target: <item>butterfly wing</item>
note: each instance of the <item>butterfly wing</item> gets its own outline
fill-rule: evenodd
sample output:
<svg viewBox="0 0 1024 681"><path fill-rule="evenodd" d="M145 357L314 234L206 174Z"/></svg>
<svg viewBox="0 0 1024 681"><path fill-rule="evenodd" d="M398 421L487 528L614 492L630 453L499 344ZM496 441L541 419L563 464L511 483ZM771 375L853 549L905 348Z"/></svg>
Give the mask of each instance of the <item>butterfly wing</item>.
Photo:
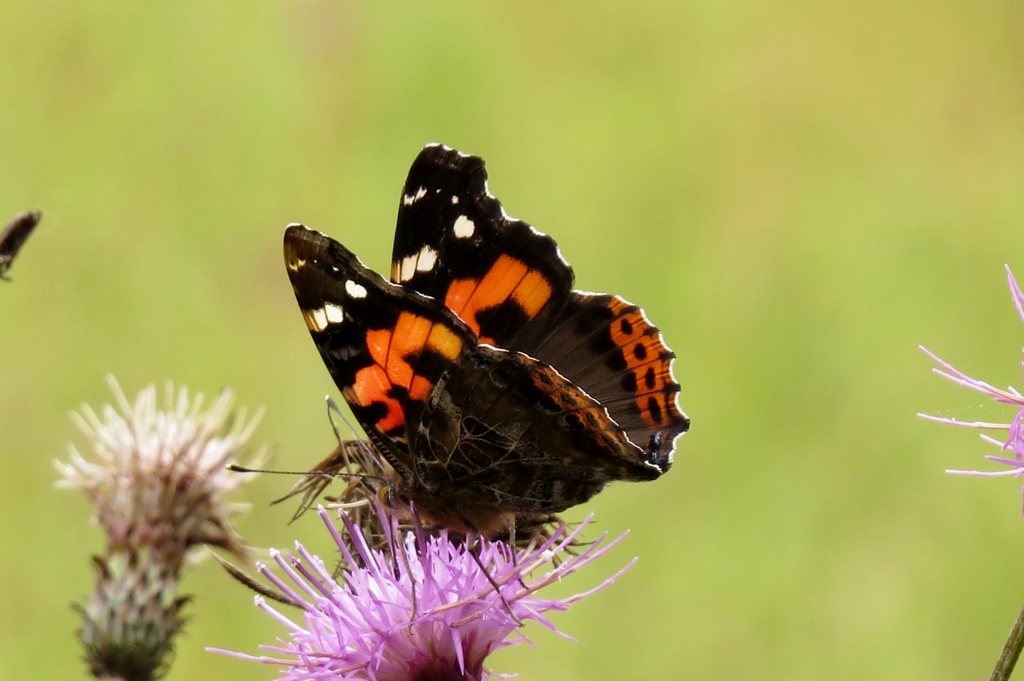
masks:
<svg viewBox="0 0 1024 681"><path fill-rule="evenodd" d="M325 235L301 225L289 225L284 236L284 259L295 295L310 333L330 374L373 444L404 479L410 479L414 464L409 442L410 426L419 422L432 388L466 348L477 344L474 335L449 311L432 299L388 282L361 263L355 255Z"/></svg>
<svg viewBox="0 0 1024 681"><path fill-rule="evenodd" d="M553 316L565 305L573 285L573 270L561 256L553 239L505 213L499 201L488 192L483 160L440 145L429 145L420 153L410 169L401 198L392 259L391 280L445 303L486 343L509 349L527 349L539 341Z"/></svg>
<svg viewBox="0 0 1024 681"><path fill-rule="evenodd" d="M574 274L553 240L526 223L508 216L497 199L489 193L483 160L440 145L429 145L420 153L409 172L400 203L392 263L392 281L441 301L461 318L483 343L524 353L550 365L601 403L612 419L647 457L663 471L670 467L677 437L688 429L689 421L678 404L679 385L672 372L674 354L640 308L619 297L572 290Z"/></svg>
<svg viewBox="0 0 1024 681"><path fill-rule="evenodd" d="M508 528L510 518L558 512L590 499L612 480L650 481L663 473L630 442L625 433L610 420L607 409L548 365L521 353L480 345L469 348L437 383L430 396L412 449L423 454L417 457L416 484L405 489L404 495L434 522L455 529L480 531L488 536Z"/></svg>

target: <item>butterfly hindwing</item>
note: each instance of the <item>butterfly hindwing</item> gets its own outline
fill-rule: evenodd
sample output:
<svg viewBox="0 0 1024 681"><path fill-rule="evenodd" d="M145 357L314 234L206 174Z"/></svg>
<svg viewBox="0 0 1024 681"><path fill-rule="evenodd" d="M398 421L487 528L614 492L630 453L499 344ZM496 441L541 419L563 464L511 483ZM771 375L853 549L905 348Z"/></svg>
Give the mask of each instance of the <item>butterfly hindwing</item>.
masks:
<svg viewBox="0 0 1024 681"><path fill-rule="evenodd" d="M678 404L679 385L674 378L672 367L675 355L664 342L661 332L650 323L642 309L617 296L574 291L569 303L547 335L534 351L537 358L557 368L559 372L603 405L615 423L625 431L630 440L646 453L649 460L664 472L671 465L677 437L689 428L689 420Z"/></svg>
<svg viewBox="0 0 1024 681"><path fill-rule="evenodd" d="M549 366L526 355L481 344L463 356L435 386L423 415L422 428L411 445L414 450L432 453L418 459L417 486L407 492L417 506L447 526L469 526L468 518L491 518L496 525L474 525L486 533L502 527L506 513L555 513L588 500L612 480L654 480L663 472L640 452L610 419L604 407Z"/></svg>

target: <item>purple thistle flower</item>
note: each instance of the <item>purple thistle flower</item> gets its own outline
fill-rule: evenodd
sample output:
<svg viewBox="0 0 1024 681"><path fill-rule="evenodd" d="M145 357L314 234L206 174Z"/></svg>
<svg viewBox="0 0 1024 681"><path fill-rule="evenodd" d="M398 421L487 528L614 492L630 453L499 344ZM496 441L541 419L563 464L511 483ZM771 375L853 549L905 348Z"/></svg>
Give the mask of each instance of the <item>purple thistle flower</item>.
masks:
<svg viewBox="0 0 1024 681"><path fill-rule="evenodd" d="M546 618L545 611L566 610L573 603L615 581L636 559L590 591L559 600L539 598L535 593L599 558L626 535L606 543L605 533L578 555L569 552L590 518L571 531L563 523L535 547L515 552L503 542L478 538L473 549L450 538L446 530L428 536L414 515L414 531L401 531L397 520L376 509L386 536L385 550L371 550L362 531L343 510L340 515L349 541L333 525L324 507L318 511L336 544L347 567L336 580L323 561L296 543L296 555L271 554L287 580L260 563L257 568L274 586L304 610L304 623L296 622L258 596L255 604L290 631L290 640L260 647L278 656L257 656L211 648L213 652L286 667L278 678L285 681L317 679L367 679L375 681L478 681L494 674L483 665L489 653L527 640L522 634L512 635L523 621L533 621L569 639ZM530 576L547 565L552 567L534 578Z"/></svg>
<svg viewBox="0 0 1024 681"><path fill-rule="evenodd" d="M939 364L941 368L933 368L934 373L955 383L990 396L997 402L1014 406L1018 411L1009 424L984 422L965 422L950 418L942 418L924 414L919 414L922 418L945 424L989 430L1005 430L1009 433L1004 441L982 434L982 439L1000 447L1003 452L1012 452L1012 456L985 455L987 459L1011 468L1009 470L991 471L947 470L950 474L981 476L1001 476L1010 475L1024 478L1024 397L1013 386L1003 390L984 382L969 377L922 346L922 351ZM1019 316L1024 322L1024 295L1007 265L1006 270L1013 301Z"/></svg>

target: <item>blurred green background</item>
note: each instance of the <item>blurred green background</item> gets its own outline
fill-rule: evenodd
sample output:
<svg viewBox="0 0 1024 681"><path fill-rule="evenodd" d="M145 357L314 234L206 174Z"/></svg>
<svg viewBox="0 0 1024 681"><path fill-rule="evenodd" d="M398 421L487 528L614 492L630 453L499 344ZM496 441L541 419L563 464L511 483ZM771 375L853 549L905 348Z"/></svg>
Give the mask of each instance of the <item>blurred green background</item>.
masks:
<svg viewBox="0 0 1024 681"><path fill-rule="evenodd" d="M399 194L408 166L424 142L440 141L488 160L492 190L511 212L556 237L582 288L615 292L643 305L677 353L683 405L694 421L670 474L654 484L616 484L571 518L593 510L602 529L633 534L601 564L559 586L564 594L590 587L636 554L641 560L619 583L553 619L576 643L531 628L538 649L522 646L493 657L493 668L529 679L985 679L1024 597L1024 527L1016 481L946 477L944 467L986 467L977 433L921 422L913 413L1007 421L1013 413L931 375L920 342L978 379L1019 386L1024 329L1011 304L1001 266L1024 267L1024 11L1007 2L756 2L353 2L338 0L119 2L6 0L0 4L0 220L34 207L46 212L0 293L0 678L83 678L70 603L91 591L89 556L103 547L83 494L55 491L52 461L82 439L67 417L70 409L111 401L103 376L113 372L131 396L149 382L172 379L209 394L230 385L242 404L268 408L255 440L273 445L280 469L307 468L332 446L321 397L336 392L303 325L281 262L283 225L299 220L333 235L385 273ZM272 679L273 669L204 652L207 644L251 652L284 633L209 561L183 583L195 599L171 679ZM267 507L293 480L263 477L238 495L257 507L237 525L252 544L288 548L296 538L323 548L327 540L313 515L286 527L293 507Z"/></svg>

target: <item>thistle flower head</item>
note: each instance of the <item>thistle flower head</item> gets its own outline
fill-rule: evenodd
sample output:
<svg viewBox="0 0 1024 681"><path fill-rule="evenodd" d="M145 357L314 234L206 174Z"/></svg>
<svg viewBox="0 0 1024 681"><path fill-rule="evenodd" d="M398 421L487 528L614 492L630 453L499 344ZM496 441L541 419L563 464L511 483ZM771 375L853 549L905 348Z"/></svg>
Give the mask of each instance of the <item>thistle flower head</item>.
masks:
<svg viewBox="0 0 1024 681"><path fill-rule="evenodd" d="M247 421L244 408L236 415L232 413L233 394L225 389L205 412L201 393L191 397L183 386L175 393L172 384L167 386L164 409L158 408L156 388L149 385L131 405L113 378L108 379L119 409L106 404L99 415L87 405L71 416L90 441L92 458L85 457L71 444L69 462L54 461L62 477L57 486L83 489L97 508L97 518L114 547L146 540L131 533L159 535L161 551L173 543L180 552L202 544L219 546L243 557L245 548L230 526L229 516L245 508L225 501L224 497L248 479L225 470L225 465L234 460L248 441L261 415Z"/></svg>
<svg viewBox="0 0 1024 681"><path fill-rule="evenodd" d="M996 438L983 433L982 438L1000 448L1004 455L987 455L985 458L1010 468L1006 471L988 471L948 470L950 474L981 476L998 476L1011 475L1017 477L1024 477L1024 396L1012 386L1005 389L1001 389L982 381L969 377L922 346L922 351L940 365L932 371L940 376L960 385L989 396L996 402L1010 405L1018 411L1009 423L969 422L920 414L921 418L945 424L988 430L1006 431L1006 438ZM1024 295L1007 265L1006 269L1012 300L1019 316L1024 323Z"/></svg>
<svg viewBox="0 0 1024 681"><path fill-rule="evenodd" d="M274 655L262 656L212 649L236 657L285 667L279 679L290 681L310 679L371 679L377 681L477 680L489 678L492 672L483 665L489 653L528 639L516 633L522 622L532 621L561 634L544 614L549 611L567 609L572 603L613 582L632 562L593 590L563 599L542 599L536 592L599 558L623 537L607 543L605 534L579 554L567 554L589 519L571 531L563 523L535 547L515 552L502 542L477 539L472 547L443 531L428 536L414 516L414 530L401 530L397 520L377 509L387 540L384 550L373 550L358 527L343 511L341 516L347 541L331 522L323 507L318 510L347 567L336 580L323 561L296 543L296 554L272 553L283 578L261 563L257 568L279 591L303 609L303 619L297 622L257 596L256 604L290 631L288 640L262 647Z"/></svg>
<svg viewBox="0 0 1024 681"><path fill-rule="evenodd" d="M232 395L226 390L203 412L201 394L191 399L184 387L176 393L168 384L165 410L158 409L155 387L149 386L131 405L114 380L109 379L120 409L105 405L100 416L86 405L74 418L91 443L91 458L70 447L70 461L54 463L63 476L57 485L84 490L96 507L98 522L107 535L106 553L93 559L97 575L97 585L86 605L78 607L84 618L79 634L91 672L97 677L146 681L165 673L175 637L185 623L180 612L187 599L178 595L178 583L185 561L193 548L204 544L218 546L243 557L246 547L231 527L228 518L238 507L227 504L223 497L246 479L223 470L247 442L259 417L247 422L243 411L236 419L231 415Z"/></svg>

